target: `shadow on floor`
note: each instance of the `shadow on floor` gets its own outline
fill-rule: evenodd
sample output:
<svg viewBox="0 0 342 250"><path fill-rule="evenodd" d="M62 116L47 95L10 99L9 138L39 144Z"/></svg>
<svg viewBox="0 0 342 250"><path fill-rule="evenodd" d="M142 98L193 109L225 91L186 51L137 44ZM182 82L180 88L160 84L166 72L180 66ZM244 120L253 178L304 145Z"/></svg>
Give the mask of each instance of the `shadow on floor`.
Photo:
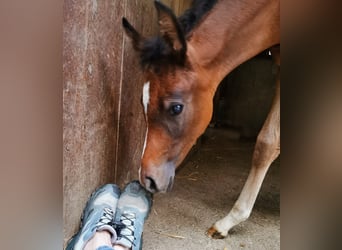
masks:
<svg viewBox="0 0 342 250"><path fill-rule="evenodd" d="M240 141L234 132L224 129L209 128L200 147L196 153L192 155L177 173L173 190L169 193L155 195L151 213L145 225L143 250L172 250L176 249L195 250L225 250L236 249L271 250L280 249L280 159L275 160L266 177L250 218L233 229L225 240L212 240L205 235L205 231L213 223L227 214L233 205L241 190L249 172L254 143L249 141Z"/></svg>

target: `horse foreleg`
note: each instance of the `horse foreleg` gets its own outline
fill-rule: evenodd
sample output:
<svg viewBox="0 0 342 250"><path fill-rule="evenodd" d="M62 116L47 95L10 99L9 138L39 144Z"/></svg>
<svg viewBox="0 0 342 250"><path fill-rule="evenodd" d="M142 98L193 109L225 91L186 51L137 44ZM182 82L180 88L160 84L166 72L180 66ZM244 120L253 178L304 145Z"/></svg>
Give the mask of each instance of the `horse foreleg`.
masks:
<svg viewBox="0 0 342 250"><path fill-rule="evenodd" d="M219 239L227 236L229 230L236 225L245 220L249 217L255 202L257 196L267 171L272 162L276 159L280 152L280 89L279 72L278 74L276 94L269 114L258 136L253 154L251 170L241 193L238 199L227 216L215 223L207 232L210 237Z"/></svg>

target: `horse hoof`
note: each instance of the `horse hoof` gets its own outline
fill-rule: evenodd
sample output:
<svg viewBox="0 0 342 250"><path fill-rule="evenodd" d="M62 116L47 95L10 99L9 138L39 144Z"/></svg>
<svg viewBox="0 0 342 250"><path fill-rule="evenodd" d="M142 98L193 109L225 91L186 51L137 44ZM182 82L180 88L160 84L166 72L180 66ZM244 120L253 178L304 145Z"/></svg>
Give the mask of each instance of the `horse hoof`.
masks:
<svg viewBox="0 0 342 250"><path fill-rule="evenodd" d="M207 235L212 238L215 239L223 239L227 236L222 235L219 231L218 233L217 229L214 227L216 226L214 226L210 227L207 231Z"/></svg>

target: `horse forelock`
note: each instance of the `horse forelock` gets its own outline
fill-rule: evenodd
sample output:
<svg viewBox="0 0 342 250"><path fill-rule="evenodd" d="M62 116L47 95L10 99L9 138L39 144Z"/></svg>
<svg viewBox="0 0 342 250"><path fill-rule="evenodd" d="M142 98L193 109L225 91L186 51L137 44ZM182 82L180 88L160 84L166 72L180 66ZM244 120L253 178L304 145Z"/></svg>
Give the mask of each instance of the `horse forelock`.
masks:
<svg viewBox="0 0 342 250"><path fill-rule="evenodd" d="M168 69L173 68L176 66L185 66L185 60L184 55L179 54L174 52L170 46L164 39L159 36L155 37L152 37L145 40L143 44L142 48L140 52L140 63L143 69L151 69L158 73L164 69Z"/></svg>
<svg viewBox="0 0 342 250"><path fill-rule="evenodd" d="M185 57L185 53L175 53L169 43L159 36L155 36L144 40L142 47L140 51L140 62L143 69L151 69L158 73L166 69L173 68L176 66L187 67L188 65ZM185 37L191 32L207 13L211 12L210 11L217 2L217 0L193 0L192 5L189 9L184 12L177 20L180 26L181 32Z"/></svg>

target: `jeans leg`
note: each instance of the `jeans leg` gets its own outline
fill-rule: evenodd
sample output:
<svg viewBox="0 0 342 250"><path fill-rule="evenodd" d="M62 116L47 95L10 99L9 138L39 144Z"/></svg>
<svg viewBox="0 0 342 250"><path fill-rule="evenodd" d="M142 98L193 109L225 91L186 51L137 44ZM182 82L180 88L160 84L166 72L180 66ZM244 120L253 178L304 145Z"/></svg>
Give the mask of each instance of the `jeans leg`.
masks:
<svg viewBox="0 0 342 250"><path fill-rule="evenodd" d="M97 248L95 249L97 250L113 250L113 248L109 246L101 246Z"/></svg>

